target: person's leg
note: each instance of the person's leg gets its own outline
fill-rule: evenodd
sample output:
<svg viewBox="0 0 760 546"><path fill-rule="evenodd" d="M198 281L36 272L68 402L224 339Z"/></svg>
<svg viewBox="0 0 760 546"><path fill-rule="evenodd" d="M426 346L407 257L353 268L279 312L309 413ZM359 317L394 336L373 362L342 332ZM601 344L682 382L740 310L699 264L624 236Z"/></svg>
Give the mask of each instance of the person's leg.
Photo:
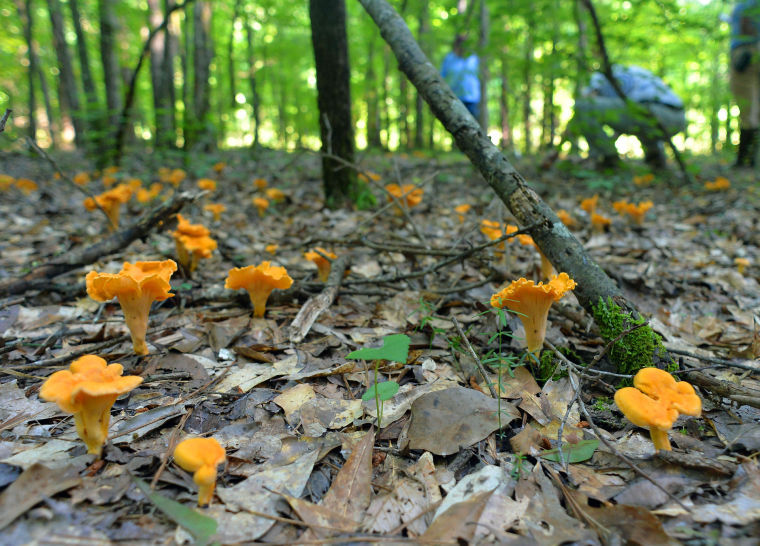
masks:
<svg viewBox="0 0 760 546"><path fill-rule="evenodd" d="M731 54L730 83L731 91L739 108L740 134L740 139L735 166L754 166L758 139L758 130L760 126L760 63L757 58L757 45L748 45L735 48ZM748 50L755 58L740 72L734 68L737 58L746 53Z"/></svg>
<svg viewBox="0 0 760 546"><path fill-rule="evenodd" d="M576 137L583 136L587 141L591 155L601 156L604 162L611 162L619 158L614 139L610 138L604 130L604 125L611 125L616 122L625 110L625 106L622 100L617 98L597 97L591 97L576 100L573 117L568 124L567 133Z"/></svg>

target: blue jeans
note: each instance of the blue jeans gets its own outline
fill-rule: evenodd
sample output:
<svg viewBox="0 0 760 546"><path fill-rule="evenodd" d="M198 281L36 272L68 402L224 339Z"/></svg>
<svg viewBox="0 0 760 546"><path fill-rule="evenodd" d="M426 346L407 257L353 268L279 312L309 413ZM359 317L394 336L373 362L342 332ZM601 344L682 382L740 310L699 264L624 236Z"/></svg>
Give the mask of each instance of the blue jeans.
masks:
<svg viewBox="0 0 760 546"><path fill-rule="evenodd" d="M479 102L462 101L465 106L471 114L476 120L479 118Z"/></svg>

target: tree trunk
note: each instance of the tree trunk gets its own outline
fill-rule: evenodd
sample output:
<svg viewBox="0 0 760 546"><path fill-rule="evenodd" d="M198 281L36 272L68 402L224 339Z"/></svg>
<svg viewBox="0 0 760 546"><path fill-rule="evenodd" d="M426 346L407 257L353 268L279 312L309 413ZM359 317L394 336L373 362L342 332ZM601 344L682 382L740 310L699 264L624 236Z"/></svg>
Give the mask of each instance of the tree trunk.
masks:
<svg viewBox="0 0 760 546"><path fill-rule="evenodd" d="M71 13L76 39L76 45L80 66L80 71L87 107L86 125L96 130L92 137L94 139L99 132L100 125L98 117L100 115L96 88L92 74L86 40L82 27L82 18L79 9L78 0L68 0L69 6Z"/></svg>
<svg viewBox="0 0 760 546"><path fill-rule="evenodd" d="M48 8L51 22L53 46L56 52L60 73L59 84L60 96L62 103L61 107L62 115L70 114L74 130L75 144L79 147L83 146L85 133L80 108L79 96L71 58L65 38L65 32L59 0L47 0Z"/></svg>
<svg viewBox="0 0 760 546"><path fill-rule="evenodd" d="M524 64L523 77L524 81L523 108L523 118L525 142L524 143L524 151L525 155L529 155L532 149L531 140L532 137L531 132L532 128L531 119L532 108L531 107L532 83L532 70L534 58L534 45L533 36L535 29L535 20L530 16L527 21L528 28L525 39Z"/></svg>
<svg viewBox="0 0 760 546"><path fill-rule="evenodd" d="M259 146L260 134L260 100L257 88L256 76L255 57L253 45L253 29L249 20L246 25L247 54L248 60L248 77L251 95L251 102L254 125L254 136L252 145L254 149Z"/></svg>
<svg viewBox="0 0 760 546"><path fill-rule="evenodd" d="M553 30L551 48L547 61L547 65L544 71L543 92L543 96L544 102L543 107L542 134L541 143L543 147L551 147L553 143L556 130L556 121L554 100L555 86L555 66L556 42L558 38L556 25L554 25ZM560 9L555 4L555 9Z"/></svg>
<svg viewBox="0 0 760 546"><path fill-rule="evenodd" d="M210 151L215 148L214 126L210 119L210 86L209 81L211 60L213 55L210 32L211 14L211 7L208 0L197 0L193 8L193 74L193 93L194 119L191 123L192 127L191 149L197 145L204 151Z"/></svg>
<svg viewBox="0 0 760 546"><path fill-rule="evenodd" d="M487 86L490 78L489 69L489 58L487 49L489 29L490 23L486 0L480 0L479 17L479 29L478 48L479 60L479 75L481 91L481 95L479 109L479 123L487 134L489 120Z"/></svg>
<svg viewBox="0 0 760 546"><path fill-rule="evenodd" d="M113 12L113 3L109 0L99 0L100 38L100 50L103 69L106 98L107 114L110 126L117 126L119 113L122 108L122 88L119 62L115 47L118 24Z"/></svg>
<svg viewBox="0 0 760 546"><path fill-rule="evenodd" d="M636 310L622 295L617 286L591 258L578 240L573 236L556 215L526 183L524 179L490 141L425 56L415 42L403 20L385 0L359 0L378 26L384 39L390 44L398 60L399 67L422 94L433 112L455 139L458 146L480 171L483 177L523 227L527 227L537 245L558 271L567 272L577 283L574 293L583 307L600 322L602 314L598 309L607 302L613 301L620 309L611 311L618 317L638 317ZM657 336L645 325L638 330L648 329L645 334L654 340ZM644 359L657 357L653 355L643 355Z"/></svg>
<svg viewBox="0 0 760 546"><path fill-rule="evenodd" d="M415 92L415 123L414 146L417 150L424 147L424 139L423 135L424 129L424 101L419 92ZM429 12L427 0L420 1L420 8L418 21L419 25L418 32L418 42L423 52L426 52L426 41L429 30Z"/></svg>
<svg viewBox="0 0 760 546"><path fill-rule="evenodd" d="M236 72L234 54L234 50L235 24L240 15L241 5L241 0L235 0L232 19L230 29L228 48L227 55L228 61L230 104L233 110L239 108L236 99L236 91L237 87L236 80Z"/></svg>
<svg viewBox="0 0 760 546"><path fill-rule="evenodd" d="M589 72L587 60L588 56L588 46L587 27L581 7L581 0L575 0L573 6L573 13L578 29L578 35L576 53L576 73L577 71L573 93L574 102L580 98L583 87L582 81L584 81L587 74ZM571 153L578 153L578 142L577 138L573 137L571 143Z"/></svg>
<svg viewBox="0 0 760 546"><path fill-rule="evenodd" d="M150 70L153 93L154 123L155 128L154 147L159 150L172 148L175 144L174 125L174 107L171 90L173 86L173 59L171 54L167 55L170 50L170 42L167 28L156 35L150 45ZM157 28L163 21L165 17L160 0L148 0L148 18L150 28Z"/></svg>
<svg viewBox="0 0 760 546"><path fill-rule="evenodd" d="M31 0L16 0L16 5L23 28L24 38L27 45L29 62L28 73L28 84L29 88L28 103L28 129L30 138L36 142L36 97L34 80L37 72L37 60L33 45L33 13L31 4Z"/></svg>
<svg viewBox="0 0 760 546"><path fill-rule="evenodd" d="M351 110L350 81L350 69L346 28L345 0L309 0L312 40L315 59L317 81L318 107L320 118L320 132L323 153L337 156L348 162L354 162L354 140ZM334 208L352 203L356 196L356 176L353 170L325 155L322 160L322 166L325 202L328 207Z"/></svg>
<svg viewBox="0 0 760 546"><path fill-rule="evenodd" d="M47 129L49 133L51 147L54 148L57 146L57 134L55 118L48 85L45 75L40 68L39 61L36 50L32 53L37 60L36 67L36 75L40 83L40 89L41 89L44 102L47 121Z"/></svg>
<svg viewBox="0 0 760 546"><path fill-rule="evenodd" d="M507 65L508 51L505 46L502 51L500 66L501 93L500 102L501 149L507 151L511 151L513 147L513 138L512 127L510 121L510 111L509 107L510 91L508 75L508 63Z"/></svg>
<svg viewBox="0 0 760 546"><path fill-rule="evenodd" d="M389 106L390 96L390 85L389 81L391 72L391 50L385 45L383 56L383 70L381 80L382 95L380 105L380 136L382 140L383 132L385 133L385 140L382 146L386 149L390 149L391 137L391 118Z"/></svg>
<svg viewBox="0 0 760 546"><path fill-rule="evenodd" d="M377 77L375 69L375 52L376 40L374 36L369 39L367 60L368 66L366 76L366 85L368 90L366 98L367 106L367 118L366 122L367 140L367 148L378 149L382 147L380 132L380 115L378 86Z"/></svg>

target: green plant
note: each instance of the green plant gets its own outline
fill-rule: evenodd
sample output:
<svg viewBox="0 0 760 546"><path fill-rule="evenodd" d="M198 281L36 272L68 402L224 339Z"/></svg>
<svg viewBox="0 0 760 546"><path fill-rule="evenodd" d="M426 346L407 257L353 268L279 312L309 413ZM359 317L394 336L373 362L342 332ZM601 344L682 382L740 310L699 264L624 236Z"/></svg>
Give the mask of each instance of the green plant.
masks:
<svg viewBox="0 0 760 546"><path fill-rule="evenodd" d="M603 396L598 396L595 401L594 405L594 409L600 412L608 410L610 407L610 398Z"/></svg>
<svg viewBox="0 0 760 546"><path fill-rule="evenodd" d="M374 360L374 383L362 396L362 400L368 400L375 399L378 419L378 429L381 428L382 418L383 402L392 398L399 391L399 384L394 381L378 382L378 376L379 360L388 360L405 364L408 356L410 338L404 334L393 334L383 338L383 346L376 348L363 348L349 353L345 358L350 359Z"/></svg>

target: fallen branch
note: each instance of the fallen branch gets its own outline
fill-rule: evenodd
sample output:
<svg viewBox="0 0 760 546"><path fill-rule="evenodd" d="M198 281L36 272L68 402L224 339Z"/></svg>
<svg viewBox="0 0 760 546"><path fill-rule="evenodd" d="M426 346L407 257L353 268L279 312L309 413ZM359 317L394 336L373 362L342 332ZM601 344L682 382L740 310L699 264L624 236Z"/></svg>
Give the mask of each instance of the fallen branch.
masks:
<svg viewBox="0 0 760 546"><path fill-rule="evenodd" d="M398 61L400 70L404 72L430 107L436 117L452 135L458 147L466 155L521 225L526 227L539 248L557 270L565 272L578 283L574 293L583 307L592 315L594 306L611 298L625 312L635 319L640 317L634 306L623 297L618 287L594 261L581 244L559 219L554 212L526 183L524 179L490 140L445 82L417 44L403 20L386 0L359 0L379 28L382 36L391 47ZM650 336L656 335L647 327Z"/></svg>
<svg viewBox="0 0 760 546"><path fill-rule="evenodd" d="M35 269L19 279L10 279L0 283L0 296L20 294L32 288L39 288L39 281L50 279L80 267L88 265L104 257L115 253L124 248L137 239L146 237L150 232L164 221L181 210L183 206L194 200L198 196L188 193L180 193L143 215L135 224L118 231L90 246L73 250Z"/></svg>

